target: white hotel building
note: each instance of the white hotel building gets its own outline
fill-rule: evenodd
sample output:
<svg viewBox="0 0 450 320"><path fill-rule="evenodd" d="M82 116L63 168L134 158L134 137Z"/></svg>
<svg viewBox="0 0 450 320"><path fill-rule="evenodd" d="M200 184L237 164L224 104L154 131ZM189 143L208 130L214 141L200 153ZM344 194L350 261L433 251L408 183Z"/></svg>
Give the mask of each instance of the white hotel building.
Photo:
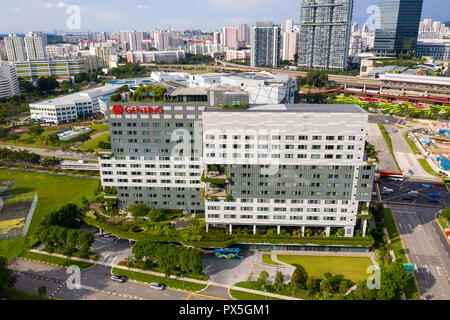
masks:
<svg viewBox="0 0 450 320"><path fill-rule="evenodd" d="M357 218L359 204L371 201L374 167L367 163L365 157L365 140L367 131L368 113L356 105L268 105L252 106L248 109L210 107L208 103L171 102L161 104L135 103L131 106L163 106L163 114L116 114L112 112L113 103L109 103L109 111L112 151L104 153L100 159L102 186L116 188L119 205L125 207L134 202L144 202L154 208L181 209L190 212L204 212L207 226L247 227L254 230L258 227L277 227L279 233L282 227L296 227L304 232L305 228L321 227L330 235L331 228L345 228L345 237L353 236Z"/></svg>

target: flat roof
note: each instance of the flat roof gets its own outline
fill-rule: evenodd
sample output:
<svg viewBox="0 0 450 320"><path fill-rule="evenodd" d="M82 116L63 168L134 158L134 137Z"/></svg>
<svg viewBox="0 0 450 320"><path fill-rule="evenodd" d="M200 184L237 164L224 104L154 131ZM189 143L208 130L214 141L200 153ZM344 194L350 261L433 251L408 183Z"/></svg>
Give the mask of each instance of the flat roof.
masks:
<svg viewBox="0 0 450 320"><path fill-rule="evenodd" d="M46 105L51 106L64 104L73 102L74 100L89 99L106 95L108 95L118 90L123 85L107 85L105 86L91 89L58 97L35 103L31 103L31 105L35 105L44 106Z"/></svg>
<svg viewBox="0 0 450 320"><path fill-rule="evenodd" d="M276 104L272 105L252 105L247 109L240 109L213 107L208 107L204 112L283 112L306 113L352 113L367 114L367 112L359 106L355 104Z"/></svg>

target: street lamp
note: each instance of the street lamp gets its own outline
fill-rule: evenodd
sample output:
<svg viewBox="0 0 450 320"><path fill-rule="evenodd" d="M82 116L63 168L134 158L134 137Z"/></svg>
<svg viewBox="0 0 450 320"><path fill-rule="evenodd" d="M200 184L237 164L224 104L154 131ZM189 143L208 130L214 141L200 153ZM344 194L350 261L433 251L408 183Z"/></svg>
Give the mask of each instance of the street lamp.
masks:
<svg viewBox="0 0 450 320"><path fill-rule="evenodd" d="M184 275L181 275L181 276L183 283L183 291L184 289Z"/></svg>

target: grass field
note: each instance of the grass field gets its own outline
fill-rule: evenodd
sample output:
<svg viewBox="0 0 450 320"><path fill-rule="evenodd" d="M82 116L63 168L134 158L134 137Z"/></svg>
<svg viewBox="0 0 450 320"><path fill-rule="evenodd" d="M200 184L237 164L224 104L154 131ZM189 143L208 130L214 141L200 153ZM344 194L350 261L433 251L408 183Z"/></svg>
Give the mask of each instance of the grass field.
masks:
<svg viewBox="0 0 450 320"><path fill-rule="evenodd" d="M292 265L297 264L304 267L309 276L314 276L322 279L325 272L329 272L333 275L341 275L345 278L354 282L367 279L370 275L365 272L372 263L370 259L365 257L346 257L324 256L314 256L278 255L277 259L281 261Z"/></svg>
<svg viewBox="0 0 450 320"><path fill-rule="evenodd" d="M136 272L122 269L114 268L113 270L113 274L123 276L129 279L150 283L153 282L158 282L168 287L173 288L182 289L195 292L195 291L199 291L207 287L205 285L192 282L166 278L144 273Z"/></svg>
<svg viewBox="0 0 450 320"><path fill-rule="evenodd" d="M284 300L278 298L261 295L251 293L235 290L230 290L230 294L234 299L241 300Z"/></svg>
<svg viewBox="0 0 450 320"><path fill-rule="evenodd" d="M64 258L56 257L44 254L41 254L27 251L23 253L22 252L21 257L32 260L44 262L61 266L66 267L73 265L77 265L81 269L85 269L90 267L94 265L93 264L88 262L80 261L73 260Z"/></svg>
<svg viewBox="0 0 450 320"><path fill-rule="evenodd" d="M94 150L98 149L98 143L102 142L107 142L110 133L106 132L105 133L95 138L88 141L76 149L87 150Z"/></svg>
<svg viewBox="0 0 450 320"><path fill-rule="evenodd" d="M51 211L56 210L69 203L74 203L81 206L81 200L83 196L89 199L93 199L95 190L98 185L98 179L92 179L61 176L29 172L15 171L4 169L0 169L0 180L16 179L16 183L12 189L11 194L19 194L24 193L37 192L39 200L29 229L29 234L33 232L39 224ZM19 239L4 240L0 241L0 254L10 260L27 248L27 243L24 237Z"/></svg>
<svg viewBox="0 0 450 320"><path fill-rule="evenodd" d="M280 265L280 264L276 262L271 259L271 255L269 254L263 254L263 259L262 259L264 264L275 265Z"/></svg>

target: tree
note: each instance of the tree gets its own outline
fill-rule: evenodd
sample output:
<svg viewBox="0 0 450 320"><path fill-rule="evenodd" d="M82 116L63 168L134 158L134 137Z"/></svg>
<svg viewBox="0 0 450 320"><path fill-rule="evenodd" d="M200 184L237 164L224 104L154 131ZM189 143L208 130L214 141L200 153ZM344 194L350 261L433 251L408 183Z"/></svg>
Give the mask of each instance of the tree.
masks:
<svg viewBox="0 0 450 320"><path fill-rule="evenodd" d="M308 277L308 278L306 282L306 286L310 295L314 294L317 290L317 279L314 277Z"/></svg>
<svg viewBox="0 0 450 320"><path fill-rule="evenodd" d="M46 288L47 290L46 286L39 286L38 289L38 293L40 297L41 295L41 297L46 295Z"/></svg>
<svg viewBox="0 0 450 320"><path fill-rule="evenodd" d="M49 167L59 165L61 162L59 158L51 158L47 157L43 159L40 164L42 165L40 166Z"/></svg>
<svg viewBox="0 0 450 320"><path fill-rule="evenodd" d="M268 271L262 270L264 271L261 271L259 276L257 280L257 283L260 288L263 288L267 282L269 275L267 272Z"/></svg>
<svg viewBox="0 0 450 320"><path fill-rule="evenodd" d="M51 91L54 91L59 85L58 81L55 78L51 77L40 77L37 83L37 90L41 93L47 93Z"/></svg>
<svg viewBox="0 0 450 320"><path fill-rule="evenodd" d="M440 214L441 217L448 220L447 221L449 224L450 222L450 209L448 208L443 210L442 210Z"/></svg>
<svg viewBox="0 0 450 320"><path fill-rule="evenodd" d="M347 292L349 288L348 281L346 280L342 280L339 285L339 293L343 295Z"/></svg>
<svg viewBox="0 0 450 320"><path fill-rule="evenodd" d="M44 131L44 130L39 123L38 125L32 126L29 128L29 133L32 135L37 136L41 135Z"/></svg>
<svg viewBox="0 0 450 320"><path fill-rule="evenodd" d="M20 89L22 93L30 94L34 93L35 89L34 84L33 86L32 82L25 80L19 80Z"/></svg>
<svg viewBox="0 0 450 320"><path fill-rule="evenodd" d="M284 277L281 271L277 271L275 278L275 279L274 283L276 288L278 289L276 290L280 290L282 285L283 285L284 281Z"/></svg>
<svg viewBox="0 0 450 320"><path fill-rule="evenodd" d="M248 275L247 281L250 282L254 281L254 276L252 272L251 271Z"/></svg>
<svg viewBox="0 0 450 320"><path fill-rule="evenodd" d="M322 293L327 294L331 293L332 291L332 287L329 278L324 278L320 283L320 289Z"/></svg>
<svg viewBox="0 0 450 320"><path fill-rule="evenodd" d="M151 209L149 213L149 218L150 218L152 222L156 222L161 221L164 215L164 213L162 209L154 208L155 209Z"/></svg>
<svg viewBox="0 0 450 320"><path fill-rule="evenodd" d="M15 285L16 279L13 275L11 270L7 267L8 262L5 258L0 256L0 295L2 295L4 291L5 288L11 288Z"/></svg>
<svg viewBox="0 0 450 320"><path fill-rule="evenodd" d="M59 210L51 212L43 221L43 225L50 226L59 226L67 228L75 228L79 226L80 222L77 217L79 212L79 208L74 204L69 204L64 206Z"/></svg>
<svg viewBox="0 0 450 320"><path fill-rule="evenodd" d="M129 205L128 210L132 215L134 217L141 217L145 216L149 213L150 209L145 203L135 203Z"/></svg>

